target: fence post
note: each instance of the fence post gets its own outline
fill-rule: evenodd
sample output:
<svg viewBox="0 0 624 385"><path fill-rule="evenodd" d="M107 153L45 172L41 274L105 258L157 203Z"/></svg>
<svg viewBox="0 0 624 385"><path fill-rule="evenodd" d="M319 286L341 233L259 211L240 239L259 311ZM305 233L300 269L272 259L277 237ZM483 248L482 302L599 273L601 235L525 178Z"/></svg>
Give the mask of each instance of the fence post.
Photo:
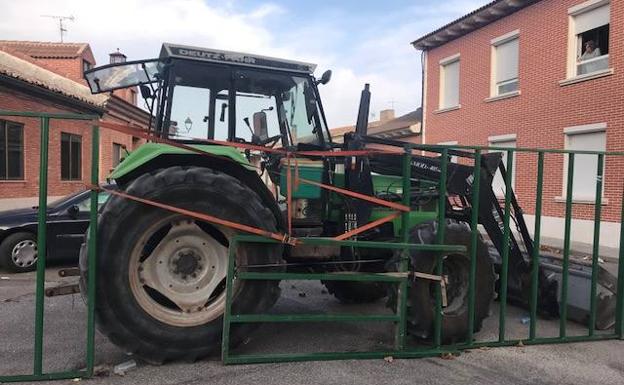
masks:
<svg viewBox="0 0 624 385"><path fill-rule="evenodd" d="M38 208L37 247L36 293L35 324L34 372L34 375L41 375L43 370L43 331L45 276L46 250L47 210L48 147L49 137L49 129L50 117L41 117L40 128L40 158L39 181L39 203Z"/></svg>
<svg viewBox="0 0 624 385"><path fill-rule="evenodd" d="M593 249L592 258L591 286L590 295L590 316L588 328L588 332L589 336L593 336L595 330L597 303L596 297L597 287L599 250L600 234L601 214L602 194L603 176L604 154L597 154L598 160L596 180L595 210L594 219Z"/></svg>
<svg viewBox="0 0 624 385"><path fill-rule="evenodd" d="M499 342L505 342L506 318L507 295L508 277L508 269L510 246L510 225L511 207L510 207L512 188L511 187L511 178L513 171L513 164L514 150L508 150L505 174L505 199L503 225L504 226L503 245L503 254L501 258L500 294L499 317Z"/></svg>
<svg viewBox="0 0 624 385"><path fill-rule="evenodd" d="M408 286L407 277L398 284L397 306L397 310L400 318L398 326L396 330L395 343L397 351L405 349L407 314L407 298ZM411 154L412 150L410 146L406 146L402 166L402 180L403 184L402 189L402 204L410 208L411 202ZM410 216L410 212L403 212L401 216L401 238L403 243L409 243L410 233L409 220ZM408 271L409 267L410 251L409 247L402 250L399 271L404 272Z"/></svg>
<svg viewBox="0 0 624 385"><path fill-rule="evenodd" d="M573 183L574 165L574 153L568 153L567 183L566 188L565 220L564 233L564 244L562 268L561 293L560 304L560 338L566 338L567 311L568 285L569 275L570 240L572 208Z"/></svg>
<svg viewBox="0 0 624 385"><path fill-rule="evenodd" d="M535 220L533 250L531 269L531 288L530 311L530 322L529 339L531 340L535 339L536 335L537 308L538 296L538 278L539 270L540 248L541 220L542 203L543 181L544 152L538 152L537 177L535 213Z"/></svg>
<svg viewBox="0 0 624 385"><path fill-rule="evenodd" d="M473 173L474 179L472 187L471 208L471 235L470 258L469 289L468 287L468 325L467 344L471 345L473 341L475 318L475 290L476 272L478 247L477 247L479 231L478 231L480 187L481 175L481 150L477 149L475 152L474 169Z"/></svg>
<svg viewBox="0 0 624 385"><path fill-rule="evenodd" d="M441 162L439 188L438 211L438 223L436 237L436 244L444 244L445 240L446 220L446 203L448 156L448 148L443 148L441 152ZM434 344L438 349L441 345L442 339L442 301L441 284L435 285L435 307L434 330ZM443 276L443 256L440 252L436 257L436 265L435 274L439 276Z"/></svg>
<svg viewBox="0 0 624 385"><path fill-rule="evenodd" d="M93 376L94 360L95 314L95 292L96 284L97 230L98 208L98 191L93 188L99 184L99 127L93 124L92 129L91 168L91 179L92 189L90 193L90 223L89 227L88 256L87 306L87 354L86 365L87 377Z"/></svg>
<svg viewBox="0 0 624 385"><path fill-rule="evenodd" d="M624 183L623 185L621 200L620 234L618 268L618 277L617 275L618 282L616 300L616 318L615 331L619 339L624 339L624 225Z"/></svg>

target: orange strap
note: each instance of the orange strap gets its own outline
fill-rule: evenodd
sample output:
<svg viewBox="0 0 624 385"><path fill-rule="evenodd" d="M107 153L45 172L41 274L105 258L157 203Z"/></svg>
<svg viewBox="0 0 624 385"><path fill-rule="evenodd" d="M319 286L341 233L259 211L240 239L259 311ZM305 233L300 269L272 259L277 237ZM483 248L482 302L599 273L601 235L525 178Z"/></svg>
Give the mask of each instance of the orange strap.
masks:
<svg viewBox="0 0 624 385"><path fill-rule="evenodd" d="M387 216L368 223L360 227L358 227L352 230L335 237L332 239L339 240L344 240L356 235L385 223L392 221L400 215L400 212L395 212Z"/></svg>
<svg viewBox="0 0 624 385"><path fill-rule="evenodd" d="M348 190L302 178L298 178L300 182L316 186L332 191L345 195L370 202L376 204L387 207L397 210L405 212L409 212L410 208L404 205L392 202L387 201L382 199Z"/></svg>
<svg viewBox="0 0 624 385"><path fill-rule="evenodd" d="M298 240L285 234L274 233L266 230L238 223L215 217L207 214L200 213L150 200L131 195L123 192L104 188L100 186L93 186L90 188L107 192L110 194L118 196L148 205L160 208L169 211L184 215L200 220L221 225L238 230L253 234L270 238L286 244L296 245Z"/></svg>

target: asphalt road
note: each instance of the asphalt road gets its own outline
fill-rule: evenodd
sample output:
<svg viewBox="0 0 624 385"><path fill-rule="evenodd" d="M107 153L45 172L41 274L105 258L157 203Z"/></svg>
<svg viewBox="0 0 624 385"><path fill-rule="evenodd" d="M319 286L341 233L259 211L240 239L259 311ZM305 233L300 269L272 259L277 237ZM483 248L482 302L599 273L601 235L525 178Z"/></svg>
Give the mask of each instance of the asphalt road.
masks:
<svg viewBox="0 0 624 385"><path fill-rule="evenodd" d="M624 384L624 342L614 341L526 347L479 349L464 353L452 359L432 358L388 361L382 360L345 361L223 366L216 357L193 363L172 363L162 366L152 366L141 362L124 376L113 374L113 367L132 358L98 334L96 338L96 361L101 374L93 379L82 381L92 384L307 384L371 384L450 384L459 383L482 384ZM242 348L246 352L271 351L313 351L373 349L391 345L392 327L378 323L357 325L341 324L265 325L256 332ZM34 273L11 275L0 272L0 375L26 373L32 370L34 295ZM85 366L84 356L86 327L86 309L80 295L46 298L45 314L44 371L79 369ZM275 311L308 312L355 312L364 311L387 312L383 302L365 306L344 306L339 304L316 282L282 283L283 294ZM527 314L524 310L512 307L508 309L508 336L524 338L529 327L520 321ZM497 338L497 308L477 336L482 340ZM557 321L540 320L538 334L554 336L557 331ZM47 272L47 286L73 278L59 279L56 268ZM582 326L570 323L570 335L586 332ZM54 383L75 383L71 381L59 381Z"/></svg>

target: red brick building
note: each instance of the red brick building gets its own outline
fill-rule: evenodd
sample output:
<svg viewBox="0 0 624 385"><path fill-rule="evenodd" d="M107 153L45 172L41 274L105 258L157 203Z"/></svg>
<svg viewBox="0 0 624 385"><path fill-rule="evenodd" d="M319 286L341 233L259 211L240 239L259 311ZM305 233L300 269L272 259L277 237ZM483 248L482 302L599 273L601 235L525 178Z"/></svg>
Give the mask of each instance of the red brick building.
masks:
<svg viewBox="0 0 624 385"><path fill-rule="evenodd" d="M50 43L7 41L0 41L0 110L79 113L100 115L102 120L136 124L147 128L149 114L136 106L136 90L127 90L123 93L108 95L92 95L82 79L82 72L96 64L88 43ZM34 201L38 193L40 134L38 119L11 117L0 117L0 209L29 204ZM59 120L52 120L49 144L49 197L62 196L85 188L90 181L91 122ZM104 129L100 133L100 179L103 180L124 154L124 148L131 151L143 142L138 138Z"/></svg>
<svg viewBox="0 0 624 385"><path fill-rule="evenodd" d="M624 2L604 0L548 0L536 1L496 0L418 39L412 43L424 55L423 142L430 144L449 144L509 147L622 151L624 147L624 56L621 48L624 41ZM596 156L577 155L573 192L573 238L591 244L597 162ZM562 218L564 214L566 161L563 155L546 155L542 213L546 235L555 238L563 235ZM624 160L607 156L604 183L601 245L617 247L623 182L621 170ZM522 206L529 215L534 212L537 155L517 153L513 184Z"/></svg>

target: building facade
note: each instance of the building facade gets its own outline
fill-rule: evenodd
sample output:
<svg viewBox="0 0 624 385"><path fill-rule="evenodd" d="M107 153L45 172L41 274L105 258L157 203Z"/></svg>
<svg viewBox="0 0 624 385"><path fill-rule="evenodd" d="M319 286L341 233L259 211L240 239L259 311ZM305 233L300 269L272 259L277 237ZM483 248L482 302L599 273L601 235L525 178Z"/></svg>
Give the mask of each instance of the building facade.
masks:
<svg viewBox="0 0 624 385"><path fill-rule="evenodd" d="M130 123L146 128L149 120L149 114L136 106L136 99L128 90L125 94L101 95L92 95L82 79L82 72L96 65L89 44L0 41L0 110L90 114L100 116L101 120L119 123ZM0 210L34 204L38 193L40 134L38 118L0 117ZM90 182L91 158L91 121L52 120L50 125L48 193L51 199L84 189ZM126 150L130 151L143 143L141 139L124 134L102 129L100 133L100 180L104 180L109 171L123 158Z"/></svg>
<svg viewBox="0 0 624 385"><path fill-rule="evenodd" d="M624 147L624 73L624 59L621 48L624 37L624 3L605 0L553 0L531 1L497 0L416 40L412 44L425 55L423 143L557 149L622 151ZM573 239L591 243L598 157L590 155L576 155L573 191ZM567 159L562 155L546 155L542 215L547 237L562 238L565 207ZM603 198L601 244L617 248L623 183L621 170L624 158L613 156L606 158ZM536 154L516 153L512 184L526 213L534 214L537 161ZM494 182L497 189L503 188L500 178Z"/></svg>

